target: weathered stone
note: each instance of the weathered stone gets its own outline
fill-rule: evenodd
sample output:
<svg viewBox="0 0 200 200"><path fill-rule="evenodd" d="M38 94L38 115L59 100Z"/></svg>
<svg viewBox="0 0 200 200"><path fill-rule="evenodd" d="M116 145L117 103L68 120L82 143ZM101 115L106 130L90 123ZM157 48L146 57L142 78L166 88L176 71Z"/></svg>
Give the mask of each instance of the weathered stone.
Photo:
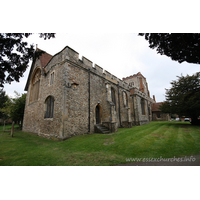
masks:
<svg viewBox="0 0 200 200"><path fill-rule="evenodd" d="M50 139L65 139L75 135L87 134L95 132L95 125L99 123L109 128L110 132L116 132L119 127L131 127L134 125L140 125L145 124L152 120L151 112L153 100L149 96L148 86L146 80L141 73L123 79L123 81L106 71L103 74L103 69L96 64L92 68L92 62L84 57L81 60L78 58L79 54L69 47L65 47L62 51L52 57L46 56L49 59L45 67L41 61L44 57L35 58L32 64L28 80L26 85L27 95L24 118L23 129L24 131L36 133L40 136L46 137ZM36 78L36 70L46 71ZM46 99L51 96L52 102ZM37 81L37 87L34 85ZM141 108L141 99L143 103ZM35 95L33 99L31 95Z"/></svg>

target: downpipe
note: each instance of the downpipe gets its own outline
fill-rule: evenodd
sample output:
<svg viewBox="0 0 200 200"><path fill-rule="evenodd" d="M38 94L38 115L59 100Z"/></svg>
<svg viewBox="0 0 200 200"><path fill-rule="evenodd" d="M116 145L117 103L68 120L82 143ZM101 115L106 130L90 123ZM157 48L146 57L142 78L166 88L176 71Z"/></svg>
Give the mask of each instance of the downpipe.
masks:
<svg viewBox="0 0 200 200"><path fill-rule="evenodd" d="M120 106L120 99L119 86L119 81L118 84L118 105L119 117L120 127L122 127L121 123L121 119Z"/></svg>
<svg viewBox="0 0 200 200"><path fill-rule="evenodd" d="M89 110L88 108L89 111L88 115L89 113L88 118L88 133L90 133L90 70L89 68L88 75L89 75L88 82L88 94L89 92L88 102Z"/></svg>

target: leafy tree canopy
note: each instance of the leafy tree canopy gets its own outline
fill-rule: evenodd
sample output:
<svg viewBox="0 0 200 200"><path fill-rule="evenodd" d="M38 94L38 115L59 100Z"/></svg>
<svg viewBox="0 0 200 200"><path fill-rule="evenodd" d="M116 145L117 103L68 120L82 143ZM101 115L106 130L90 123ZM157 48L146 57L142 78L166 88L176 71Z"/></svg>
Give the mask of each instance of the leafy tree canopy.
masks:
<svg viewBox="0 0 200 200"><path fill-rule="evenodd" d="M17 97L13 99L10 109L10 115L12 119L12 120L16 122L16 121L21 122L21 126L22 126L24 113L26 98L26 94L24 94L20 95L19 93L15 92L16 96Z"/></svg>
<svg viewBox="0 0 200 200"><path fill-rule="evenodd" d="M33 56L35 51L33 45L27 45L29 44L22 39L27 38L33 33L0 33L0 87L3 87L5 83L12 83L10 82L15 81L19 82L20 77L22 77L28 66L29 60L34 57ZM47 39L54 38L56 34L52 33L41 33L39 36L42 38Z"/></svg>
<svg viewBox="0 0 200 200"><path fill-rule="evenodd" d="M180 78L178 75L178 80L172 81L171 84L172 85L171 89L166 89L166 102L162 104L161 108L160 106L161 111L167 113L165 112L175 113L181 116L187 116L192 118L192 123L195 124L199 123L197 119L200 115L200 72L197 72L197 73L191 76L187 75L185 77L181 75Z"/></svg>
<svg viewBox="0 0 200 200"><path fill-rule="evenodd" d="M159 54L168 56L169 57L173 60L177 61L181 63L185 61L189 63L200 64L200 34L198 33L148 33L141 33L138 35L146 37L145 38L149 43L149 47L156 50Z"/></svg>
<svg viewBox="0 0 200 200"><path fill-rule="evenodd" d="M5 103L7 100L6 92L4 91L2 90L4 89L0 89L0 108L3 108L5 104Z"/></svg>
<svg viewBox="0 0 200 200"><path fill-rule="evenodd" d="M21 126L22 126L24 113L26 98L26 94L23 94L21 95L15 91L14 90L15 94L15 98L13 98L7 97L7 101L5 103L3 108L1 109L0 110L2 113L8 116L14 121L17 122L21 122Z"/></svg>
<svg viewBox="0 0 200 200"><path fill-rule="evenodd" d="M7 100L8 102L9 97L7 96L5 91L2 90L4 89L0 89L0 115L0 119L4 119L4 120L8 118L8 116L4 113L1 111L1 109L5 107Z"/></svg>

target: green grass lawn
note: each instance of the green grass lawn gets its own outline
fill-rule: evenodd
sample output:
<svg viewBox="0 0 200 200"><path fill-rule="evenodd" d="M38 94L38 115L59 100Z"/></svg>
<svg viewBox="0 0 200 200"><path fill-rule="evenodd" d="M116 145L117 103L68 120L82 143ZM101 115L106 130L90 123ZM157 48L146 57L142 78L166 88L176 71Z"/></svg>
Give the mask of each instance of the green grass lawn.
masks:
<svg viewBox="0 0 200 200"><path fill-rule="evenodd" d="M95 134L76 136L62 142L55 141L39 137L33 134L20 131L15 131L12 139L9 132L2 132L3 128L0 126L0 165L3 166L72 166L76 165L83 166L90 166L94 165L101 166L115 165L123 163L126 163L126 158L158 158L162 156L162 158L169 158L194 155L200 155L200 126L193 126L186 122L153 122L142 126L135 126L132 128L121 128L116 133L109 135Z"/></svg>
<svg viewBox="0 0 200 200"><path fill-rule="evenodd" d="M8 124L10 125L5 125L5 132L6 131L10 131L12 127L12 124ZM0 126L0 134L2 134L1 131L2 133L3 129L4 126ZM16 125L15 123L14 127L15 129L19 129L19 125Z"/></svg>

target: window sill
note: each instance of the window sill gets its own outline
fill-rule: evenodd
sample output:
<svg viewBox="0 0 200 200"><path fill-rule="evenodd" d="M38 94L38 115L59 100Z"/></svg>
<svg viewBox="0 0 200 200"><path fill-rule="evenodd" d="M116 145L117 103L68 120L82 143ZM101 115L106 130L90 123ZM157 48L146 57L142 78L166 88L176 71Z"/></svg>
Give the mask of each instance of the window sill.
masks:
<svg viewBox="0 0 200 200"><path fill-rule="evenodd" d="M44 120L51 121L53 121L53 118L44 118Z"/></svg>
<svg viewBox="0 0 200 200"><path fill-rule="evenodd" d="M33 101L28 104L31 105L39 101L39 99L34 101Z"/></svg>

